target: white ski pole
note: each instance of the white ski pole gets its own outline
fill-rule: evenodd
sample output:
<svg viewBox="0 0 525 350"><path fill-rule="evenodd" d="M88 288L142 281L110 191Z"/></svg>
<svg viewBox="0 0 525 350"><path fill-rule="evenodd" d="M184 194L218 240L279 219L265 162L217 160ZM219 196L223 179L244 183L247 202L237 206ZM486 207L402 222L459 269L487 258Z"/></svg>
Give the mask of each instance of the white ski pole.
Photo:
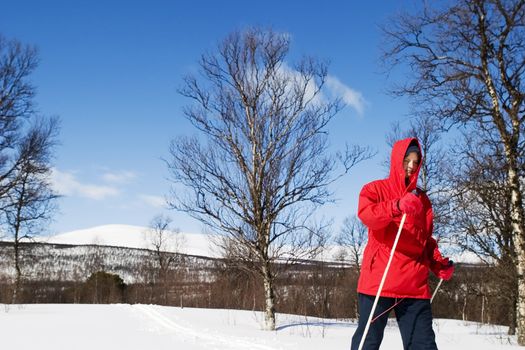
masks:
<svg viewBox="0 0 525 350"><path fill-rule="evenodd" d="M430 300L430 302L431 304L438 291L443 281L442 277L439 282L434 291Z"/></svg>
<svg viewBox="0 0 525 350"><path fill-rule="evenodd" d="M406 212L402 217L396 237L393 245L391 251L387 265L384 272L377 292L367 323L359 345L358 350L362 350L374 313L388 272L391 263L393 259L394 254L406 217Z"/></svg>

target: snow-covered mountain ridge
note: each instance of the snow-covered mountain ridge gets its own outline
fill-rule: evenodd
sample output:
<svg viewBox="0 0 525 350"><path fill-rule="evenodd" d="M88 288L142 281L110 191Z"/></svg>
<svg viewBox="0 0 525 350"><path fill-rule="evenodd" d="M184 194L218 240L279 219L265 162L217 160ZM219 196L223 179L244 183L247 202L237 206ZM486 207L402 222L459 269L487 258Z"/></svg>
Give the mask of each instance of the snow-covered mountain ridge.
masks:
<svg viewBox="0 0 525 350"><path fill-rule="evenodd" d="M77 230L46 237L39 237L37 241L48 243L68 244L77 245L95 245L121 247L144 249L151 249L152 247L146 236L148 228L139 226L112 224ZM177 252L190 255L213 257L218 257L210 243L209 237L205 234L189 233L182 232L177 234L172 234L175 236L179 235L183 243ZM167 251L173 251L168 245Z"/></svg>
<svg viewBox="0 0 525 350"><path fill-rule="evenodd" d="M116 224L113 224L72 231L68 232L46 237L40 237L36 240L43 242L50 243L81 245L99 245L145 249L152 249L151 244L144 235L148 228L139 226ZM211 242L210 236L206 234L181 232L178 235L182 243L180 247L176 252L191 255L219 258L220 254ZM478 263L481 261L474 255L467 252L460 252L459 249L447 244L440 244L444 255L448 256L454 261L460 263ZM316 260L330 261L334 262L343 248L336 245L328 245ZM167 251L176 251L167 249Z"/></svg>

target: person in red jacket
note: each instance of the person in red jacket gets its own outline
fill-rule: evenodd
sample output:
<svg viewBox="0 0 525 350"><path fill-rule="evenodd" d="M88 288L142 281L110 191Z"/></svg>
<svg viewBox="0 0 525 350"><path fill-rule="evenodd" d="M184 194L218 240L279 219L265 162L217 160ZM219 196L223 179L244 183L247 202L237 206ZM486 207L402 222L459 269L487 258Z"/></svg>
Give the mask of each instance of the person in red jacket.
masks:
<svg viewBox="0 0 525 350"><path fill-rule="evenodd" d="M359 196L358 215L361 220L368 228L368 242L364 252L360 276L358 283L359 323L352 339L352 350L357 350L372 308L403 214L407 214L401 233L370 327L363 346L365 350L379 349L390 310L394 310L405 350L437 349L434 332L432 328L431 295L428 280L430 271L445 280L451 279L454 269L452 263L439 252L436 240L431 236L433 228L433 215L431 203L425 192L416 187L422 160L420 145L416 138L408 138L395 142L392 151L389 178L367 183L362 189Z"/></svg>

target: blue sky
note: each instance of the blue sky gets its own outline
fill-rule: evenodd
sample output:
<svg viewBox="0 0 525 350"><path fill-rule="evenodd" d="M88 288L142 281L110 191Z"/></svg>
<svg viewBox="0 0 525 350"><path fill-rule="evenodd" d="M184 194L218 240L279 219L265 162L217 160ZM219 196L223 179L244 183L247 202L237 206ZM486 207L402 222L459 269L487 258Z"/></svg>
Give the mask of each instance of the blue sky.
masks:
<svg viewBox="0 0 525 350"><path fill-rule="evenodd" d="M60 209L48 233L62 232L107 224L147 225L155 214L165 212L174 219L174 225L187 232L201 232L201 225L183 214L164 210L163 197L169 193L168 171L161 158L168 158L169 141L176 136L195 132L183 116L182 107L189 102L175 92L182 85L182 75L196 71L201 53L213 51L219 41L232 31L254 25L266 26L291 35L292 45L289 57L290 62L304 54L330 60L329 74L338 84L337 93L346 95L349 106L336 116L329 129L333 150L340 148L347 142L370 146L379 152L375 158L359 165L332 187L338 203L324 207L319 214L334 218L336 230L345 216L356 213L358 191L364 183L386 175L381 162L389 150L385 142L385 135L394 120L406 121L409 108L406 101L392 98L385 92L391 82L382 71L379 61L380 32L377 25L411 3L392 1L229 1L4 1L0 15L0 34L39 47L40 65L31 79L37 88L36 103L44 115L58 115L61 120L60 144L56 153L54 178L57 188L63 196L58 202Z"/></svg>

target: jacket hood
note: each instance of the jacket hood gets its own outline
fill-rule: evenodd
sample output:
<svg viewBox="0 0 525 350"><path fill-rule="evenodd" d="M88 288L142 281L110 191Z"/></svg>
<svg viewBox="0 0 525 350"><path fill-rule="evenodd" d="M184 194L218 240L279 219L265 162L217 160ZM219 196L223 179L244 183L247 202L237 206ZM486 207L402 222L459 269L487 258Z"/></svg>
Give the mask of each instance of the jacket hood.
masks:
<svg viewBox="0 0 525 350"><path fill-rule="evenodd" d="M400 196L401 196L416 189L419 172L423 161L421 148L417 138L408 138L397 141L393 146L391 155L390 172L389 179ZM403 163L406 152L411 143L417 144L421 155L418 168L416 170L410 177L408 187L405 182L405 172L403 167Z"/></svg>

